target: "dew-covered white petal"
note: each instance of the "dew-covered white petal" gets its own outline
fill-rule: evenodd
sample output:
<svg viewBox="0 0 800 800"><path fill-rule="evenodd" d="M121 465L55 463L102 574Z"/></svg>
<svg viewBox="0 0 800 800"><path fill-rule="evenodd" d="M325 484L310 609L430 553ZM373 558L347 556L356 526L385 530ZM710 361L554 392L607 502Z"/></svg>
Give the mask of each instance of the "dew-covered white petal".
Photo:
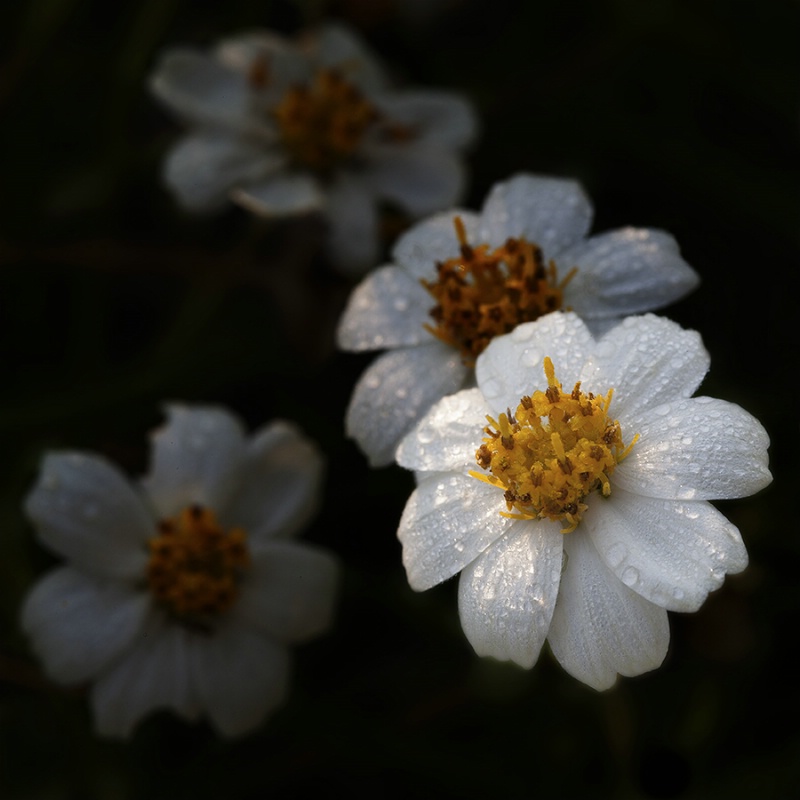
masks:
<svg viewBox="0 0 800 800"><path fill-rule="evenodd" d="M151 620L131 647L97 679L92 688L91 700L97 732L104 736L119 738L128 737L137 723L152 712L161 709L170 709L188 719L196 719L200 710L196 688L190 677L189 640L192 635L186 628L156 617Z"/></svg>
<svg viewBox="0 0 800 800"><path fill-rule="evenodd" d="M194 504L217 509L223 506L240 477L241 461L245 445L244 431L239 420L222 408L206 407L192 407L173 404L166 406L167 422L151 433L151 460L149 472L142 482L161 519L172 516L184 508Z"/></svg>
<svg viewBox="0 0 800 800"><path fill-rule="evenodd" d="M368 153L371 163L366 176L375 194L394 203L413 217L429 214L459 202L464 192L466 180L466 173L461 158L454 152L432 143L414 142L413 145L372 145Z"/></svg>
<svg viewBox="0 0 800 800"><path fill-rule="evenodd" d="M320 549L292 542L275 541L262 546L253 554L234 614L263 634L278 641L292 643L305 641L322 633L330 626L334 609L334 601L338 577L337 561L328 553Z"/></svg>
<svg viewBox="0 0 800 800"><path fill-rule="evenodd" d="M465 471L476 467L476 452L481 443L490 410L481 391L477 387L463 390L439 400L402 441L397 451L396 460L399 465L415 471Z"/></svg>
<svg viewBox="0 0 800 800"><path fill-rule="evenodd" d="M290 662L289 651L284 645L266 638L254 630L231 621L223 625L210 637L192 636L189 642L190 672L187 677L196 688L199 699L215 727L223 736L236 737L251 731L264 721L265 717L285 700L288 693Z"/></svg>
<svg viewBox="0 0 800 800"><path fill-rule="evenodd" d="M583 386L613 388L612 415L616 418L630 418L662 403L691 396L700 385L709 368L710 358L697 331L685 329L668 319L653 315L626 318L603 337L585 363L580 375Z"/></svg>
<svg viewBox="0 0 800 800"><path fill-rule="evenodd" d="M515 410L522 396L548 388L543 365L545 356L552 360L558 378L566 390L571 390L580 375L580 369L594 348L595 342L585 324L575 314L551 313L532 323L518 325L510 334L493 339L476 361L476 376L478 385L491 408L500 413L508 408Z"/></svg>
<svg viewBox="0 0 800 800"><path fill-rule="evenodd" d="M662 231L628 227L597 235L573 245L558 255L559 274L565 274L574 266L578 268L564 292L564 305L585 318L619 317L661 307L677 300L696 288L700 276L681 258L675 238Z"/></svg>
<svg viewBox="0 0 800 800"><path fill-rule="evenodd" d="M772 480L767 464L768 435L759 422L738 405L714 398L694 397L660 405L625 421L626 436L637 432L640 436L631 452L617 467L613 476L613 483L629 491L652 497L677 500L727 499L747 496L765 487Z"/></svg>
<svg viewBox="0 0 800 800"><path fill-rule="evenodd" d="M237 204L256 214L267 217L279 217L310 213L321 210L325 205L325 196L317 181L310 174L288 172L277 174L262 181L232 189L230 198Z"/></svg>
<svg viewBox="0 0 800 800"><path fill-rule="evenodd" d="M148 595L119 580L95 578L66 565L53 570L36 583L25 599L21 614L21 628L30 639L34 651L43 664L47 675L56 682L68 684L91 680L128 648L140 631L150 608Z"/></svg>
<svg viewBox="0 0 800 800"><path fill-rule="evenodd" d="M464 149L473 142L477 134L478 121L471 103L465 98L455 93L432 89L416 89L399 92L383 93L376 98L376 106L395 124L407 127L414 134L417 141L428 142L456 150Z"/></svg>
<svg viewBox="0 0 800 800"><path fill-rule="evenodd" d="M451 211L438 213L415 225L399 237L392 250L392 258L401 267L407 270L417 279L435 280L436 274L436 263L456 257L459 253L459 244L454 223L455 217L459 217L463 223L468 241L474 242L480 218L473 212L457 208Z"/></svg>
<svg viewBox="0 0 800 800"><path fill-rule="evenodd" d="M468 372L458 353L440 342L434 340L429 344L392 350L382 354L366 369L356 384L346 414L346 434L356 441L373 466L382 466L392 462L399 442L427 410L440 398L459 390L463 385Z"/></svg>
<svg viewBox="0 0 800 800"><path fill-rule="evenodd" d="M432 322L429 311L434 304L432 297L419 282L406 271L390 264L374 270L357 285L349 297L347 305L340 319L337 331L337 344L342 349L352 351L363 351L423 344L431 341L431 334L422 326Z"/></svg>
<svg viewBox="0 0 800 800"><path fill-rule="evenodd" d="M325 203L325 212L327 227L327 247L330 258L340 271L352 275L362 275L366 269L375 265L379 256L378 216L377 201L374 190L363 177L354 177L344 173L328 187Z"/></svg>
<svg viewBox="0 0 800 800"><path fill-rule="evenodd" d="M453 576L472 561L511 526L512 520L499 514L505 507L498 489L466 474L448 473L443 476L435 476L421 481L408 500L401 518L397 535L403 547L402 559L410 586L417 591L425 590Z"/></svg>
<svg viewBox="0 0 800 800"><path fill-rule="evenodd" d="M613 490L613 502L599 496L591 498L590 511L586 513L581 527L591 539L605 563L623 583L651 602L672 611L691 612L699 608L709 593L722 585L726 573L741 572L748 564L747 553L738 530L708 502L680 502L634 495L615 486Z"/></svg>
<svg viewBox="0 0 800 800"><path fill-rule="evenodd" d="M461 572L458 597L461 623L465 634L478 655L513 661L528 669L536 663L549 630L559 588L562 564L562 537L553 523L527 520L514 523L503 536L497 539Z"/></svg>
<svg viewBox="0 0 800 800"><path fill-rule="evenodd" d="M102 577L131 578L140 575L146 561L145 542L153 534L154 520L142 499L125 477L114 465L97 455L75 452L53 452L45 455L37 482L25 500L25 510L41 542L51 550L70 560L82 570Z"/></svg>
<svg viewBox="0 0 800 800"><path fill-rule="evenodd" d="M226 527L238 527L246 530L250 549L255 549L272 539L293 536L305 526L317 511L320 499L324 469L324 460L319 448L292 423L277 419L255 433L243 449L237 481L219 512L220 520Z"/></svg>
<svg viewBox="0 0 800 800"><path fill-rule="evenodd" d="M581 185L575 181L538 175L518 174L508 180L495 184L490 191L483 205L478 236L478 242L487 242L495 247L503 245L508 238L524 238L539 245L547 259L555 258L558 253L582 239L589 230L593 214L592 205Z"/></svg>
<svg viewBox="0 0 800 800"><path fill-rule="evenodd" d="M212 210L229 201L229 191L238 184L259 181L285 167L287 161L285 155L257 144L215 132L206 131L184 137L168 154L164 167L164 180L183 207L193 211Z"/></svg>
<svg viewBox="0 0 800 800"><path fill-rule="evenodd" d="M666 610L648 601L622 583L605 564L589 538L578 534L567 534L563 545L567 557L548 637L553 654L567 672L597 690L607 689L615 682L617 675L634 676L658 668L666 655L669 643L669 624Z"/></svg>

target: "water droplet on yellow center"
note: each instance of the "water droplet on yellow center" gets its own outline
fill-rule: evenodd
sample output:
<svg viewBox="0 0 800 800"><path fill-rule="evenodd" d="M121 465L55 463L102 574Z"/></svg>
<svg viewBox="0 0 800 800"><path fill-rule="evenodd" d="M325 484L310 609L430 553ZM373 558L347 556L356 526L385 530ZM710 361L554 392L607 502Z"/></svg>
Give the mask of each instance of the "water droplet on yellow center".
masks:
<svg viewBox="0 0 800 800"><path fill-rule="evenodd" d="M564 523L563 533L574 531L587 507L584 501L590 493L597 491L608 497L611 491L609 477L619 462L628 455L639 435L634 436L629 445L624 444L619 422L610 418L608 413L613 393L611 388L604 397L583 392L579 381L570 393L563 392L550 359L545 357L544 368L548 383L547 389L522 398L515 412L500 414L497 420L488 417L490 424L484 430L487 435L476 453L477 463L490 474L471 471L470 475L503 490L508 510L502 515L522 519L546 518Z"/></svg>
<svg viewBox="0 0 800 800"><path fill-rule="evenodd" d="M157 602L170 613L179 619L188 622L201 622L230 608L237 597L239 580L249 561L245 532L241 529L223 530L211 510L195 505L183 509L177 516L160 521L158 534L148 541L150 556L147 568L147 579L149 588Z"/></svg>
<svg viewBox="0 0 800 800"><path fill-rule="evenodd" d="M523 238L509 238L503 246L491 249L488 244L469 245L462 219L456 215L454 223L460 250L459 256L437 263L437 279L433 281L422 280L422 284L438 303L429 313L436 324L424 326L437 338L460 350L466 363L472 364L494 337L508 333L521 323L532 321L563 306L563 290L578 269L574 268L559 283L555 262L546 263L540 246Z"/></svg>

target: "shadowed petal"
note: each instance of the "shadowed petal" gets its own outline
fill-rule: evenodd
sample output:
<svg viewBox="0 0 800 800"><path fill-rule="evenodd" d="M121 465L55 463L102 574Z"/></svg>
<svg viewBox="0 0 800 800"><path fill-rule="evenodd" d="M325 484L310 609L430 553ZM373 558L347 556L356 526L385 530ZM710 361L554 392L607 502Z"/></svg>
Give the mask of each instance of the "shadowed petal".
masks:
<svg viewBox="0 0 800 800"><path fill-rule="evenodd" d="M288 650L282 645L267 639L249 628L231 622L223 625L210 637L193 636L190 642L191 674L204 710L222 735L233 737L242 735L252 730L262 723L267 715L284 701L288 693L290 658Z"/></svg>
<svg viewBox="0 0 800 800"><path fill-rule="evenodd" d="M142 574L146 560L145 543L154 532L155 521L139 495L121 472L100 456L73 452L46 454L38 481L26 499L25 509L43 544L85 571L99 576L125 578L136 578Z"/></svg>
<svg viewBox="0 0 800 800"><path fill-rule="evenodd" d="M338 574L337 562L331 555L320 549L291 542L277 541L265 545L253 554L234 612L262 633L281 642L302 642L328 629L332 618Z"/></svg>
<svg viewBox="0 0 800 800"><path fill-rule="evenodd" d="M365 370L355 387L346 415L346 434L355 440L369 459L372 466L383 466L392 462L399 442L438 399L461 389L468 372L456 351L436 340L430 344L394 350L382 354Z"/></svg>
<svg viewBox="0 0 800 800"><path fill-rule="evenodd" d="M92 679L128 647L140 631L150 606L149 595L115 580L106 581L93 578L70 567L61 567L50 572L36 584L26 598L21 613L21 627L32 640L32 645L50 678L61 683L76 683Z"/></svg>
<svg viewBox="0 0 800 800"><path fill-rule="evenodd" d="M590 228L593 212L591 204L581 185L577 181L527 174L518 174L507 180L494 185L487 196L482 209L479 239L495 247L502 246L508 238L525 238L541 247L546 259L556 258L559 252L582 239Z"/></svg>

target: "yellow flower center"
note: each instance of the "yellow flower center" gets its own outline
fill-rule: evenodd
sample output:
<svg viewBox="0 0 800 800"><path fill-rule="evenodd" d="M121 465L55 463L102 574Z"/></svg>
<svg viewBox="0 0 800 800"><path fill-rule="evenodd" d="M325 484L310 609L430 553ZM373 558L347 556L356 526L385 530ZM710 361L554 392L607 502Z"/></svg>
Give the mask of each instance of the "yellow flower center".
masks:
<svg viewBox="0 0 800 800"><path fill-rule="evenodd" d="M296 163L316 171L326 172L354 154L368 128L379 119L378 111L356 86L346 80L339 70L332 68L318 70L308 85L297 85L290 88L272 112L277 122L282 141Z"/></svg>
<svg viewBox="0 0 800 800"><path fill-rule="evenodd" d="M638 433L627 447L623 442L620 423L607 416L614 389L603 396L583 392L578 381L570 393L564 393L556 378L552 361L545 357L544 368L549 388L521 398L515 413L500 414L497 420L487 417L490 423L484 430L487 435L476 453L477 462L488 474L471 471L470 475L503 490L507 506L504 516L521 519L545 518L565 522L563 533L571 532L577 527L586 508L585 499L594 490L607 497L611 491L609 478L618 463L627 456L638 438Z"/></svg>
<svg viewBox="0 0 800 800"><path fill-rule="evenodd" d="M574 267L562 281L558 281L556 266L552 260L546 264L540 246L521 238L509 238L504 245L492 250L488 244L470 246L461 217L455 216L454 223L461 254L436 265L438 276L435 281L420 281L438 304L429 312L436 325L425 324L426 329L439 339L460 350L466 363L472 364L493 338L511 331L520 323L532 321L562 307L564 288L578 269Z"/></svg>
<svg viewBox="0 0 800 800"><path fill-rule="evenodd" d="M147 568L148 587L158 603L181 621L199 623L230 608L238 595L238 584L242 573L249 561L245 532L241 529L223 530L211 510L192 504L174 517L162 520L159 524L159 532L148 541L150 556Z"/></svg>

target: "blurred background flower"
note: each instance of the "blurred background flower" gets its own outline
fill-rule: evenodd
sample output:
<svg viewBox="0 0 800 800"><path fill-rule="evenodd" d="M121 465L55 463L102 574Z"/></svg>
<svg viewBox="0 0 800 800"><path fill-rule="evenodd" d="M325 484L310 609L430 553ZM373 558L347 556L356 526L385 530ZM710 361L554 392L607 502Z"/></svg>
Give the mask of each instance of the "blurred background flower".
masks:
<svg viewBox="0 0 800 800"><path fill-rule="evenodd" d="M792 378L800 237L800 4L779 0L757 9L743 0L703 3L674 0L547 3L536 0L453 0L421 19L401 13L393 0L230 0L224 4L183 0L35 0L5 7L0 34L0 138L4 153L0 198L0 353L7 370L0 412L4 464L0 506L0 797L137 798L299 796L316 787L375 797L396 789L445 797L505 795L715 798L792 796L800 779L800 735L787 724L800 700L786 635L798 625L800 540L790 503L799 478L797 420L785 411ZM267 228L233 205L211 220L183 213L160 183L160 167L177 129L145 90L158 53L181 42L206 47L241 30L267 26L290 36L307 25L334 18L352 25L391 69L398 86L446 87L471 97L481 118L481 137L468 158L471 180L464 206L477 209L493 183L521 170L581 180L596 209L595 231L631 224L668 230L701 278L700 287L664 313L702 335L713 365L700 392L740 404L761 421L770 435L773 484L756 497L717 504L745 538L751 562L691 616L671 615L671 646L663 668L600 695L572 680L545 652L533 672L475 656L455 616L455 581L416 595L407 586L395 533L413 478L398 466L374 471L344 435L344 414L354 383L373 357L335 352L334 331L352 283L329 269L321 250L325 229L313 218ZM174 398L229 406L252 428L275 416L295 422L321 446L330 465L321 509L305 538L340 555L344 567L340 607L332 634L298 648L291 698L265 725L238 743L220 739L209 725L154 714L124 744L96 738L84 699L44 679L16 621L24 593L56 562L38 547L21 508L45 450L66 447L100 452L131 475L144 472L147 455L141 432L159 423L158 405ZM387 241L405 228L399 217L385 221Z"/></svg>

